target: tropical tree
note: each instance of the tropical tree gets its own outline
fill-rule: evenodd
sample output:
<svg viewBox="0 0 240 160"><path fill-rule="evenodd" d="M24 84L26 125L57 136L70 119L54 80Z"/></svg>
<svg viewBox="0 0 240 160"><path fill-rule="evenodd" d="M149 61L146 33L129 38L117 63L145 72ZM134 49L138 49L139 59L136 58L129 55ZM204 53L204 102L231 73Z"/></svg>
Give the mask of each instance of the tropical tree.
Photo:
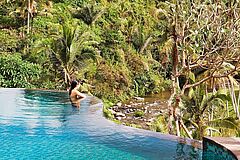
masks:
<svg viewBox="0 0 240 160"><path fill-rule="evenodd" d="M240 70L240 66L239 62L240 58L239 53L239 25L239 3L227 3L224 1L211 2L213 1L197 1L193 2L185 0L181 1L174 0L166 2L170 5L165 5L163 9L160 10L160 13L165 15L169 20L171 34L170 34L168 39L173 39L168 42L172 42L170 58L172 62L172 86L173 90L172 95L169 101L170 116L169 125L169 131L172 132L175 124L177 135L180 135L180 131L179 127L181 126L179 119L181 119L177 113L182 96L186 94L189 89L194 88L205 83L207 89L214 89L215 85L206 85L217 79L235 75ZM200 79L197 78L197 73L199 69L202 72L207 72L206 76ZM180 88L179 77L184 79ZM226 63L227 63L234 67L226 67ZM222 68L226 68L224 72L219 72Z"/></svg>
<svg viewBox="0 0 240 160"><path fill-rule="evenodd" d="M92 5L87 4L89 5L85 5L80 9L76 9L72 10L73 14L74 19L75 18L78 18L82 20L88 25L92 25L99 19L104 12L104 9L102 8L97 8L97 6L92 4Z"/></svg>
<svg viewBox="0 0 240 160"><path fill-rule="evenodd" d="M210 136L212 131L220 133L225 129L235 129L235 131L239 131L238 125L234 118L229 117L228 118L226 114L223 114L226 109L226 103L230 98L227 92L223 90L219 90L215 92L206 93L206 91L199 86L195 88L197 89L190 89L190 90L187 96L183 96L182 99L182 106L180 105L182 108L181 112L184 116L185 123L192 128L191 129L193 138L198 139L202 139L203 136L208 135ZM211 113L216 113L213 115L211 115Z"/></svg>
<svg viewBox="0 0 240 160"><path fill-rule="evenodd" d="M66 85L68 85L70 81L77 73L80 68L84 66L84 61L87 59L91 59L96 60L98 53L98 51L95 45L99 43L98 42L94 40L93 36L90 32L85 30L81 30L73 23L69 21L66 21L61 25L62 29L62 33L58 36L54 38L51 48L49 51L51 59L56 70L61 73L61 76L64 81Z"/></svg>

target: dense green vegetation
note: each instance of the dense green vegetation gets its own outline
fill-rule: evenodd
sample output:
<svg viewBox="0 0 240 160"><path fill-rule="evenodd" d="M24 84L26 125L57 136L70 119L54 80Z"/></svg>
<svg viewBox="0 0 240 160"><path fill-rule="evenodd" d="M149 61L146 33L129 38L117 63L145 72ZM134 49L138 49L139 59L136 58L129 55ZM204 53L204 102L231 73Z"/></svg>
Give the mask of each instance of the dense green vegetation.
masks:
<svg viewBox="0 0 240 160"><path fill-rule="evenodd" d="M175 0L161 1L136 0L39 0L5 0L0 2L0 87L13 87L59 89L66 89L72 79L80 79L84 81L82 91L94 94L110 104L128 99L133 96L140 96L153 93L158 93L166 89L172 88L172 95L169 101L169 121L158 118L162 122L169 123L165 126L155 121L155 130L161 130L168 127L169 133L200 139L205 135L239 136L240 104L239 80L240 58L239 48L240 44L240 25L239 4L234 1L224 1L198 0L194 2L186 0L179 1ZM105 107L106 115L112 117ZM136 113L139 117L143 113Z"/></svg>
<svg viewBox="0 0 240 160"><path fill-rule="evenodd" d="M142 95L159 92L166 88L168 84L159 60L159 55L161 48L161 44L165 42L162 37L165 32L159 28L164 28L164 24L159 24L157 15L154 16L155 2L151 3L142 1L137 2L125 1L127 2L89 1L30 1L29 12L27 12L27 1L11 1L1 2L1 22L0 26L1 30L1 54L11 54L20 53L23 61L28 61L43 66L46 75L41 75L34 80L40 80L45 82L47 86L34 86L39 87L61 89L66 89L71 79L80 79L85 81L88 85L87 90L92 93L101 98L113 101L124 100L134 95ZM32 85L27 86L17 86L20 87L32 87ZM13 87L6 85L3 87Z"/></svg>

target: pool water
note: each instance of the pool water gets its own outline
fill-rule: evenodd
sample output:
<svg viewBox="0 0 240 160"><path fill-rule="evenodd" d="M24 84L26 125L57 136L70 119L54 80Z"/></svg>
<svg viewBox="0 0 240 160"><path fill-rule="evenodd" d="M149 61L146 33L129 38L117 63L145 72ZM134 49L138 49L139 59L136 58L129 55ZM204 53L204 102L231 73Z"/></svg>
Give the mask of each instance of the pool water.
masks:
<svg viewBox="0 0 240 160"><path fill-rule="evenodd" d="M202 151L191 146L179 143L175 140L170 140L161 134L116 124L106 119L102 116L101 103L97 98L89 96L81 102L81 108L76 108L72 107L69 101L67 92L58 92L35 90L13 89L0 89L0 159L46 159L57 160L61 159L66 160L70 159L87 160L143 160L147 159L152 160L167 160L196 159L201 159Z"/></svg>

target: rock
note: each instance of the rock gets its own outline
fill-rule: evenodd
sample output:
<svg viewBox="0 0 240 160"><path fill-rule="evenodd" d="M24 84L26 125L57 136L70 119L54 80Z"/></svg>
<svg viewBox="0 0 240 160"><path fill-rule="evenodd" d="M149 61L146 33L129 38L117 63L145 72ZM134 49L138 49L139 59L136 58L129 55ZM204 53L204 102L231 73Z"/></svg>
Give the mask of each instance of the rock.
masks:
<svg viewBox="0 0 240 160"><path fill-rule="evenodd" d="M133 103L132 106L137 106L137 103Z"/></svg>
<svg viewBox="0 0 240 160"><path fill-rule="evenodd" d="M154 104L149 104L150 107L154 106Z"/></svg>
<svg viewBox="0 0 240 160"><path fill-rule="evenodd" d="M130 105L126 105L127 108L130 108L132 106Z"/></svg>
<svg viewBox="0 0 240 160"><path fill-rule="evenodd" d="M137 120L141 118L142 117L133 117L133 119Z"/></svg>
<svg viewBox="0 0 240 160"><path fill-rule="evenodd" d="M125 114L120 112L116 112L115 116L118 117L126 117L126 115Z"/></svg>
<svg viewBox="0 0 240 160"><path fill-rule="evenodd" d="M123 118L120 117L116 117L117 120L121 120Z"/></svg>
<svg viewBox="0 0 240 160"><path fill-rule="evenodd" d="M118 108L118 106L117 105L113 105L112 108L115 109L113 108Z"/></svg>
<svg viewBox="0 0 240 160"><path fill-rule="evenodd" d="M146 121L148 122L153 122L154 120L154 118L151 118Z"/></svg>
<svg viewBox="0 0 240 160"><path fill-rule="evenodd" d="M148 109L148 107L144 107L144 110L143 108L144 113L147 113Z"/></svg>
<svg viewBox="0 0 240 160"><path fill-rule="evenodd" d="M116 113L114 110L110 109L108 109L114 116Z"/></svg>
<svg viewBox="0 0 240 160"><path fill-rule="evenodd" d="M129 109L127 109L123 112L127 114L128 113L130 113Z"/></svg>
<svg viewBox="0 0 240 160"><path fill-rule="evenodd" d="M117 108L115 108L114 110L115 112L119 112L121 111Z"/></svg>
<svg viewBox="0 0 240 160"><path fill-rule="evenodd" d="M144 101L144 98L138 97L134 97L135 100L140 101Z"/></svg>
<svg viewBox="0 0 240 160"><path fill-rule="evenodd" d="M132 118L130 117L126 117L127 120L132 120Z"/></svg>
<svg viewBox="0 0 240 160"><path fill-rule="evenodd" d="M112 108L113 110L118 109L118 106L114 105Z"/></svg>
<svg viewBox="0 0 240 160"><path fill-rule="evenodd" d="M116 105L119 107L123 106L122 105L121 101L120 103L119 101Z"/></svg>
<svg viewBox="0 0 240 160"><path fill-rule="evenodd" d="M128 108L129 107L123 106L122 105L121 109L125 109L124 110Z"/></svg>

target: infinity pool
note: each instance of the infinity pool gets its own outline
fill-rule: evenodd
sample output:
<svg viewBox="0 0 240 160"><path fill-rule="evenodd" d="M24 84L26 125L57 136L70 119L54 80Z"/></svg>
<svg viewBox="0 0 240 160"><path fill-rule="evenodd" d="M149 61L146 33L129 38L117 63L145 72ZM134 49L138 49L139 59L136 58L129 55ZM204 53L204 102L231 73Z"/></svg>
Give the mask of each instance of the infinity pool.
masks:
<svg viewBox="0 0 240 160"><path fill-rule="evenodd" d="M58 92L34 90L14 89L0 89L0 159L35 159L46 159L57 160L61 159L100 160L143 160L147 159L152 160L166 160L201 159L202 155L202 151L185 144L180 143L175 139L169 140L169 136L165 136L161 134L125 126L119 125L107 120L102 116L101 103L99 100L93 97L88 97L81 103L81 108L76 108L72 107L69 101L67 92Z"/></svg>

